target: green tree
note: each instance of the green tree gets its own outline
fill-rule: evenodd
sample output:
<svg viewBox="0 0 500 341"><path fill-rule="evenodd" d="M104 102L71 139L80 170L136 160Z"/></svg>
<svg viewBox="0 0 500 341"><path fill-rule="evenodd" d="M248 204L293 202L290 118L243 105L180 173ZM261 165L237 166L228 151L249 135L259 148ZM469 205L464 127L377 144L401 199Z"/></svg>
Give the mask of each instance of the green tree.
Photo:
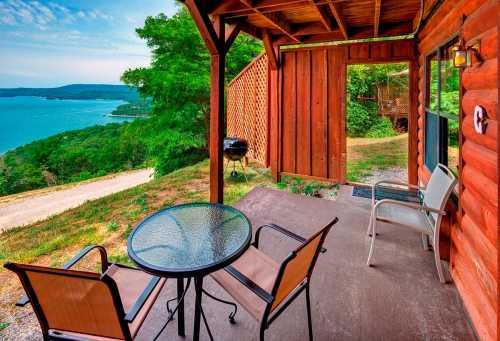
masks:
<svg viewBox="0 0 500 341"><path fill-rule="evenodd" d="M357 137L364 136L369 133L371 137L394 134L388 127L387 122L382 122L377 112L378 108L376 100L377 96L376 84L389 84L394 87L399 87L407 90L408 82L408 77L390 77L391 74L402 71L408 68L408 65L403 63L393 63L391 64L368 64L350 65L348 68L348 74L347 91L348 95L347 104L347 130L349 136Z"/></svg>
<svg viewBox="0 0 500 341"><path fill-rule="evenodd" d="M144 39L152 51L152 59L151 66L146 68L129 69L123 74L122 79L126 84L137 86L141 94L153 98L153 113L159 115L168 115L172 126L191 132L203 132L207 128L210 98L210 57L207 49L188 11L183 7L170 19L163 14L147 18L143 27L136 30L140 38ZM227 79L230 80L262 50L261 43L250 37L241 33L234 43L227 56L226 71Z"/></svg>

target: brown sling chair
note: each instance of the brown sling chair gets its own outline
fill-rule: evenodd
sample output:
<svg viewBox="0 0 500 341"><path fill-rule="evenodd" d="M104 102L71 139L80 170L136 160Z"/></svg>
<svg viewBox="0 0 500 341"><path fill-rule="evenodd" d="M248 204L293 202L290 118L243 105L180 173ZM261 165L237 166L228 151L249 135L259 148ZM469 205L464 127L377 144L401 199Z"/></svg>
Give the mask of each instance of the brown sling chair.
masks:
<svg viewBox="0 0 500 341"><path fill-rule="evenodd" d="M5 267L17 274L28 296L18 301L16 305L23 306L30 302L42 328L43 340L97 340L101 341L122 340L133 340L167 280L147 274L142 271L122 265L109 263L105 249L100 246L92 245L85 248L76 256L64 265L63 269L58 269L29 265L10 263L6 263ZM69 269L90 252L95 249L99 250L102 267L102 274Z"/></svg>
<svg viewBox="0 0 500 341"><path fill-rule="evenodd" d="M267 224L259 227L256 232L255 239L250 248L237 260L231 265L211 275L227 292L255 318L260 322L260 341L264 340L264 332L270 325L289 305L302 291L306 290L306 297L308 321L309 339L313 341L309 286L311 277L319 252L325 252L322 246L329 231L337 222L337 217L323 228L308 239L302 237L284 228L274 224ZM280 265L258 249L260 233L263 228L268 228L278 232L301 243L299 247L290 253ZM234 323L234 317L237 308L235 304L212 297L221 302L233 305L235 309L229 316L230 323Z"/></svg>

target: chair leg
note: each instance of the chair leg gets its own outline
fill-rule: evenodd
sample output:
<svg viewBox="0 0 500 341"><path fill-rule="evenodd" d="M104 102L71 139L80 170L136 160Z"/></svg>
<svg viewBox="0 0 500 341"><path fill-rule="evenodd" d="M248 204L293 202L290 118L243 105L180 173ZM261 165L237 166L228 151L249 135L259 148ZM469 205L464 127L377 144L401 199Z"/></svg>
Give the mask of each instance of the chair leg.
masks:
<svg viewBox="0 0 500 341"><path fill-rule="evenodd" d="M310 294L309 285L307 285L306 290L306 298L307 308L308 322L309 340L309 341L313 341L312 319L311 315Z"/></svg>
<svg viewBox="0 0 500 341"><path fill-rule="evenodd" d="M371 211L370 218L367 230L367 235L370 236L371 236L372 224L373 224L374 210L372 209Z"/></svg>
<svg viewBox="0 0 500 341"><path fill-rule="evenodd" d="M235 316L237 312L237 306L235 303L216 297L208 292L206 290L202 289L203 293L212 299L221 303L232 306L233 307L233 311L229 314L228 318L230 323L233 324L235 324L236 323L235 318Z"/></svg>
<svg viewBox="0 0 500 341"><path fill-rule="evenodd" d="M442 263L440 258L439 243L439 238L435 236L434 239L433 244L433 248L436 266L440 282L444 284L446 283L446 277L445 279Z"/></svg>
<svg viewBox="0 0 500 341"><path fill-rule="evenodd" d="M429 249L429 242L428 235L424 233L421 234L422 244L424 251L428 251Z"/></svg>
<svg viewBox="0 0 500 341"><path fill-rule="evenodd" d="M367 261L367 265L370 266L371 266L371 260L374 250L374 245L376 237L376 219L373 219L372 226L372 232L371 243L368 257Z"/></svg>
<svg viewBox="0 0 500 341"><path fill-rule="evenodd" d="M265 329L266 329L263 321L262 320L260 328L259 339L260 341L264 341L264 339Z"/></svg>

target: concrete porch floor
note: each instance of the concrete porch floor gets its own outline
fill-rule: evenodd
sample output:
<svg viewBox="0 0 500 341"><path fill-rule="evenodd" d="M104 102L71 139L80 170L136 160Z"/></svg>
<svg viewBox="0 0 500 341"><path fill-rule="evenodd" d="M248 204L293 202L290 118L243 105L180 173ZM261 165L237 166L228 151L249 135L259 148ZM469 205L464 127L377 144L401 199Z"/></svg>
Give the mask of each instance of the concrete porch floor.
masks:
<svg viewBox="0 0 500 341"><path fill-rule="evenodd" d="M386 225L380 225L374 257L375 267L370 268L365 265L370 240L365 235L369 217L370 200L351 196L352 187L343 186L336 201L310 198L276 190L256 188L235 206L247 214L255 228L265 223L275 223L286 227L307 238L335 216L339 216L339 222L332 230L324 243L329 252L320 255L311 283L312 317L315 340L475 340L474 332L469 322L454 284L440 285L434 265L432 252L422 250L419 233ZM258 340L259 324L240 307L236 316L237 324L231 325L228 321L229 308L204 296L203 305L215 340ZM307 340L307 322L305 296L301 295L266 331L266 340ZM151 340L160 329L167 316L165 300L175 296L175 280L171 280L146 320L138 339ZM277 260L281 259L297 245L273 232L264 232L261 237L263 250ZM172 321L158 340L190 340L192 336L194 293L192 286L186 298L186 338L177 337L177 321ZM222 298L230 298L210 277L204 280L204 288ZM202 324L202 340L208 340L208 336Z"/></svg>

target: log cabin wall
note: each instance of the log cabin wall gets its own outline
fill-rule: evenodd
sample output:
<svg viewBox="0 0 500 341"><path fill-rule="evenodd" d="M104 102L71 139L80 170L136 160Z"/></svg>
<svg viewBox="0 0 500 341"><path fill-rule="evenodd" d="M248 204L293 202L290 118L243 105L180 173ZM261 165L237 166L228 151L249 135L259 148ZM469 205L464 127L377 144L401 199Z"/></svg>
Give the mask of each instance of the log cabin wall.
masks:
<svg viewBox="0 0 500 341"><path fill-rule="evenodd" d="M498 290L498 236L499 232L498 221L499 208L498 155L499 145L497 133L498 129L497 115L498 111L498 21L499 2L495 0L446 0L425 24L418 36L419 61L418 158L419 167L418 172L420 182L427 183L430 173L424 164L425 84L425 56L442 45L451 37L457 34L463 38L466 46L480 41L480 54L483 62L476 62L461 73L460 160L459 210L457 214L457 223L450 226L451 236L450 267L452 276L480 339L485 340L497 340L498 314L499 305ZM486 133L482 135L475 132L473 122L474 109L477 104L486 110L489 119Z"/></svg>

